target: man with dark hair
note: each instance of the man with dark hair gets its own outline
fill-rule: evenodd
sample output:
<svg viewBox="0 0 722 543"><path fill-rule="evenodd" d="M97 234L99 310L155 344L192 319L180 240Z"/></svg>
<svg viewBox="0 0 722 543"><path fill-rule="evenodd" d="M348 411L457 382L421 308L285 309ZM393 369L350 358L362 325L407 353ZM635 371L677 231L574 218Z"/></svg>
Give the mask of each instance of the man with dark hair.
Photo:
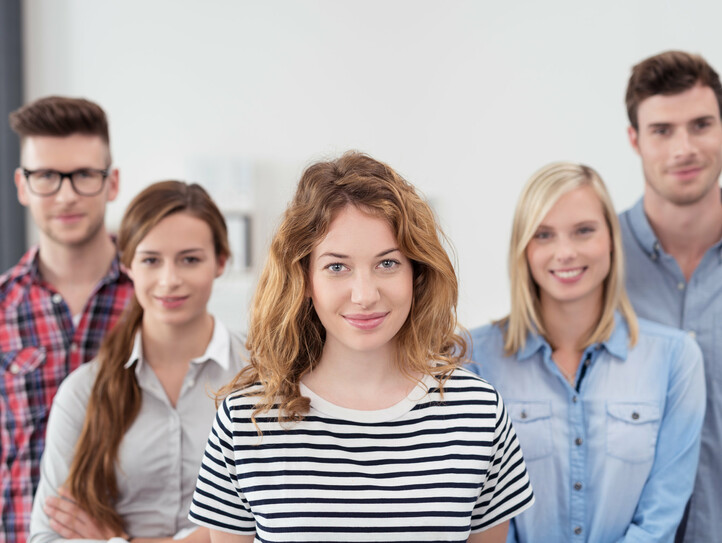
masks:
<svg viewBox="0 0 722 543"><path fill-rule="evenodd" d="M722 444L722 202L719 179L722 168L722 88L718 74L701 56L675 51L669 51L644 60L633 68L627 91L626 101L630 125L627 132L632 146L641 158L645 182L644 197L633 207L620 215L627 261L627 289L635 309L640 316L686 330L699 344L704 354L707 394L707 410L702 434L700 460L694 491L677 534L677 541L698 542L722 542L722 516L718 513L722 498L722 471L718 457ZM677 406L661 406L672 410Z"/></svg>
<svg viewBox="0 0 722 543"><path fill-rule="evenodd" d="M10 114L10 125L20 138L21 147L20 166L14 174L19 202L28 208L38 230L39 244L28 251L17 265L0 277L0 359L4 376L0 384L0 541L24 543L28 534L32 501L38 482L41 457L49 408L59 385L67 374L96 355L102 337L114 324L132 294L132 283L120 267L115 246L105 229L104 218L106 204L117 196L119 179L117 168L112 170L106 115L99 106L87 100L48 96L27 105Z"/></svg>

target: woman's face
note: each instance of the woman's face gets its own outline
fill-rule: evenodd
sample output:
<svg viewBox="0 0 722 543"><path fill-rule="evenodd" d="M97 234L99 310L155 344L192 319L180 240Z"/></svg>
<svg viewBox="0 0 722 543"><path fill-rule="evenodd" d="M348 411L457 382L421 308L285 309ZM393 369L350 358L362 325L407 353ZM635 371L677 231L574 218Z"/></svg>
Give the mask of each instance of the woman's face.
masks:
<svg viewBox="0 0 722 543"><path fill-rule="evenodd" d="M187 326L202 322L207 313L206 306L211 294L213 280L221 274L225 263L216 257L211 229L207 223L187 213L179 212L164 218L143 238L136 248L129 271L134 283L136 297L144 310L144 327L156 325Z"/></svg>
<svg viewBox="0 0 722 543"><path fill-rule="evenodd" d="M533 279L539 287L542 306L549 304L590 304L590 308L596 306L601 307L603 291L603 282L609 273L611 262L611 236L604 216L602 204L591 186L582 186L567 193L559 199L544 218L526 249L526 255Z"/></svg>
<svg viewBox="0 0 722 543"><path fill-rule="evenodd" d="M395 337L409 315L413 293L413 273L411 261L402 254L389 224L384 220L370 215L353 206L347 206L333 220L326 235L311 253L309 267L309 294L316 312L326 331L325 351L340 355L360 352L391 357Z"/></svg>

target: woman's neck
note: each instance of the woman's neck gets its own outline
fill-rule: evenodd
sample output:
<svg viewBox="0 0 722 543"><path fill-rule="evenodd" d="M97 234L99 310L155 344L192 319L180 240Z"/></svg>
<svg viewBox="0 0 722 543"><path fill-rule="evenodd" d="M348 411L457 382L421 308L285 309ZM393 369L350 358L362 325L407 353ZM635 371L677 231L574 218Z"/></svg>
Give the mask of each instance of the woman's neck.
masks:
<svg viewBox="0 0 722 543"><path fill-rule="evenodd" d="M583 341L597 325L601 316L602 308L601 292L598 296L573 302L559 302L545 298L542 294L541 305L541 316L548 340L553 349L580 350Z"/></svg>
<svg viewBox="0 0 722 543"><path fill-rule="evenodd" d="M395 361L395 350L393 345L388 345L383 348L372 352L366 351L362 352L345 349L327 341L319 362L303 379L303 383L314 392L328 401L345 408L364 410L377 410L393 406L407 396L417 383L403 373Z"/></svg>
<svg viewBox="0 0 722 543"><path fill-rule="evenodd" d="M144 317L142 328L143 354L146 359L151 366L165 366L171 364L187 363L194 358L201 356L205 351L213 335L214 327L214 319L210 314L206 313L196 321L185 326L177 326L151 321Z"/></svg>

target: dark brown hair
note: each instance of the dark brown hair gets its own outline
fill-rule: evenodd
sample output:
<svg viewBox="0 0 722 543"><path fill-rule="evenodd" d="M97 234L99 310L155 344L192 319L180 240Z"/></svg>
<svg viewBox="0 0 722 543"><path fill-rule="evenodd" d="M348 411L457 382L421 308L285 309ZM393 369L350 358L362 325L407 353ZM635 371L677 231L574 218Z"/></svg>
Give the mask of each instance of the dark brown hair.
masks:
<svg viewBox="0 0 722 543"><path fill-rule="evenodd" d="M644 60L633 67L626 94L626 102L627 112L630 123L634 129L638 131L638 107L643 100L657 94L672 95L686 91L698 84L710 87L716 96L720 113L722 113L722 85L716 71L699 55L678 51L667 51Z"/></svg>
<svg viewBox="0 0 722 543"><path fill-rule="evenodd" d="M288 422L300 419L309 410L309 400L301 395L299 386L301 379L321 358L326 332L307 295L309 258L313 248L323 240L333 219L348 205L388 222L402 252L413 264L413 293L410 313L396 336L396 364L407 375L433 375L440 386L465 355L465 343L456 332L457 278L451 261L442 243L445 238L436 221L432 210L411 185L386 164L358 152L348 152L336 160L313 164L302 175L295 194L272 241L268 258L252 302L247 347L250 363L220 392L220 396L259 383L263 384L253 417L268 410L279 403L279 420Z"/></svg>
<svg viewBox="0 0 722 543"><path fill-rule="evenodd" d="M37 100L23 106L10 114L9 119L11 129L19 136L22 143L27 136L48 136L63 137L75 134L81 134L100 137L109 147L109 134L107 118L103 109L95 103L82 98L73 98L58 96L49 96Z"/></svg>
<svg viewBox="0 0 722 543"><path fill-rule="evenodd" d="M80 507L102 524L117 531L123 530L123 522L113 506L120 496L115 473L118 449L125 433L134 421L141 407L141 392L133 369L124 368L131 354L136 332L142 321L143 310L134 295L122 318L104 340L98 354L98 372L89 400L83 427L70 468L67 486ZM225 259L230 256L225 219L202 186L175 181L162 181L149 186L134 198L126 210L121 223L117 241L122 263L128 268L131 264L136 248L150 230L165 218L173 214L183 212L200 219L208 224L212 232L216 257Z"/></svg>

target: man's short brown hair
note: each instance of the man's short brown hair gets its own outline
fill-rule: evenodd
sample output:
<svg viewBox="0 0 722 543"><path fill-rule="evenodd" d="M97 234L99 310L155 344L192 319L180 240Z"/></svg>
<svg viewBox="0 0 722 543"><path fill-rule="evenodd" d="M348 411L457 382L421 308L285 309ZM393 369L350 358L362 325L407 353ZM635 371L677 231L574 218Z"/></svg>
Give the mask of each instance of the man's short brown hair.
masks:
<svg viewBox="0 0 722 543"><path fill-rule="evenodd" d="M49 96L37 100L23 106L9 115L10 126L22 141L28 136L49 136L62 137L77 134L99 136L105 143L109 145L109 135L107 118L102 108L95 103L85 99L56 96Z"/></svg>
<svg viewBox="0 0 722 543"><path fill-rule="evenodd" d="M626 104L629 121L634 129L638 131L638 108L640 103L647 98L654 95L672 95L681 93L699 84L710 87L716 96L720 113L722 113L722 85L716 71L699 55L678 51L667 51L646 59L634 66L629 81L626 94Z"/></svg>

